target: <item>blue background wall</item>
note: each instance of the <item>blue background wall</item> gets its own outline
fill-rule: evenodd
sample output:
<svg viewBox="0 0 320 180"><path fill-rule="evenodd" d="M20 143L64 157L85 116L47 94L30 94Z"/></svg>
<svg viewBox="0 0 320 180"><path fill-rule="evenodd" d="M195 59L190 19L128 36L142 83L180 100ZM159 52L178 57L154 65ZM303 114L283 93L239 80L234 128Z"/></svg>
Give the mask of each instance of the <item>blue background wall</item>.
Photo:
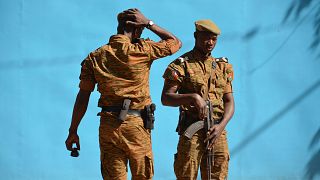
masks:
<svg viewBox="0 0 320 180"><path fill-rule="evenodd" d="M70 122L73 105L78 88L80 63L89 52L106 43L110 35L116 32L116 15L122 10L133 7L139 8L148 18L177 35L183 41L183 47L177 54L154 62L151 73L151 91L153 100L157 105L155 129L152 134L155 163L155 180L175 179L173 168L173 155L176 151L178 137L175 131L178 114L177 108L165 107L161 105L160 98L163 82L162 75L168 63L193 47L194 20L209 18L216 22L223 31L213 55L217 57L227 56L235 68L234 93L236 104L236 113L227 128L229 132L229 144L231 155L229 180L252 179L320 179L320 125L319 121L320 93L320 2L316 0L273 0L265 1L243 0L193 0L178 1L166 0L158 1L142 0L138 1L128 0L117 1L103 0L84 1L80 0L57 0L53 1L21 0L10 1L0 0L0 85L1 89L0 98L0 179L53 179L101 179L99 161L97 102L99 95L96 91L92 95L87 113L80 126L81 150L79 158L71 158L64 144ZM145 31L142 36L160 40L151 33Z"/></svg>

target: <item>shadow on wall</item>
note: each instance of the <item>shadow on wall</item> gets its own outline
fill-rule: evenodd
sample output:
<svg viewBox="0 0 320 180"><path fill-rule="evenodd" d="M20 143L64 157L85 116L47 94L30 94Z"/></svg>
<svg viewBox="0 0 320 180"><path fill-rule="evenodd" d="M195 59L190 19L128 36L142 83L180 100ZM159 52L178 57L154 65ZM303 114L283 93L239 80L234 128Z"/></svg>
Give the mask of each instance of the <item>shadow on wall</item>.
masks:
<svg viewBox="0 0 320 180"><path fill-rule="evenodd" d="M269 56L258 65L249 71L249 75L251 75L261 68L266 64L272 60L285 46L288 42L293 36L297 29L307 20L311 19L313 23L313 41L309 43L309 48L313 53L317 54L316 57L320 59L320 4L319 0L296 0L298 1L293 1L286 11L286 12L282 21L282 25L289 21L290 17L293 16L292 18L296 25L288 35L283 41L275 50L271 52ZM261 33L268 32L270 28L266 27L262 28L254 27L241 37L244 41L248 41L252 39L256 36ZM302 12L306 12L307 13L301 16Z"/></svg>
<svg viewBox="0 0 320 180"><path fill-rule="evenodd" d="M294 108L298 106L303 100L309 96L320 87L320 79L317 81L290 102L281 110L275 114L269 119L264 121L264 122L266 122L256 129L246 137L232 149L230 153L234 156L235 155L236 155L249 144L256 139L266 131L272 127L275 123L279 121L289 112ZM319 164L320 166L320 152L318 152L310 161L310 171L312 174L316 173L320 173ZM318 132L314 138L315 139L319 140L320 132ZM316 141L317 140L313 140L312 142ZM311 169L314 168L314 170Z"/></svg>
<svg viewBox="0 0 320 180"><path fill-rule="evenodd" d="M317 177L315 176L320 176L320 148L312 157L307 164L305 170L306 168L305 178L308 180L313 180ZM310 144L309 149L311 150L320 140L320 127L319 129L314 136Z"/></svg>
<svg viewBox="0 0 320 180"><path fill-rule="evenodd" d="M314 9L317 12L310 18L313 22L313 34L314 38L312 42L309 47L310 49L316 53L318 53L316 57L320 57L320 2L317 0L299 0L297 1L293 1L287 11L283 20L283 23L287 22L290 17L291 16L295 16L292 18L296 21L298 21L301 17L301 15L303 11L308 11L307 15L308 14L311 13Z"/></svg>

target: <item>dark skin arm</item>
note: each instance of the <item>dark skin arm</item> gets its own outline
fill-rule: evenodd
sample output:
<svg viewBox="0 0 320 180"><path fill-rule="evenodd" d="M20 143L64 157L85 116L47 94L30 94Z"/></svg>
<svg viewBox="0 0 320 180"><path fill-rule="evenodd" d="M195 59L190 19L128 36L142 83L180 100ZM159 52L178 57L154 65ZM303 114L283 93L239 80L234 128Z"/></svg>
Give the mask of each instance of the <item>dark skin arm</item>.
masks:
<svg viewBox="0 0 320 180"><path fill-rule="evenodd" d="M148 23L150 20L145 17L138 9L129 9L125 11L124 11L127 15L129 17L134 19L134 21L127 21L127 23L136 27L147 27ZM178 41L178 42L181 48L182 44L181 42L178 38L168 31L162 28L155 24L150 27L150 30L157 35L163 40L173 39Z"/></svg>
<svg viewBox="0 0 320 180"><path fill-rule="evenodd" d="M162 104L166 106L174 106L187 105L191 105L195 106L198 110L199 114L199 119L204 119L207 112L207 105L203 98L199 95L195 93L191 94L177 94L178 88L179 90L179 85L173 81L165 80L161 98ZM211 150L215 141L221 134L232 117L234 113L234 101L233 94L231 93L226 93L228 94L224 94L223 98L224 104L224 108L225 110L223 118L220 123L210 128L207 134L207 139L206 137L205 142L211 141L208 147L210 151Z"/></svg>
<svg viewBox="0 0 320 180"><path fill-rule="evenodd" d="M221 134L222 132L225 128L227 124L230 120L232 117L234 113L234 101L233 94L231 93L226 93L228 94L224 94L223 98L224 104L224 114L223 118L220 123L215 125L211 127L207 133L207 137L205 140L205 142L210 142L208 148L210 150L211 150L216 140Z"/></svg>
<svg viewBox="0 0 320 180"><path fill-rule="evenodd" d="M189 105L193 106L198 110L200 119L204 119L205 116L207 111L206 104L205 100L199 95L195 93L185 94L177 94L177 92L179 88L179 84L173 81L167 80L165 80L164 86L162 92L161 100L163 105L168 106L174 106Z"/></svg>
<svg viewBox="0 0 320 180"><path fill-rule="evenodd" d="M69 130L69 134L65 142L66 146L67 149L71 151L73 150L72 148L72 144L75 143L77 147L75 148L78 150L80 150L80 144L79 137L77 133L78 127L82 119L86 112L89 101L89 100L91 93L90 91L82 90L80 89L77 95L73 110L72 119L71 124Z"/></svg>

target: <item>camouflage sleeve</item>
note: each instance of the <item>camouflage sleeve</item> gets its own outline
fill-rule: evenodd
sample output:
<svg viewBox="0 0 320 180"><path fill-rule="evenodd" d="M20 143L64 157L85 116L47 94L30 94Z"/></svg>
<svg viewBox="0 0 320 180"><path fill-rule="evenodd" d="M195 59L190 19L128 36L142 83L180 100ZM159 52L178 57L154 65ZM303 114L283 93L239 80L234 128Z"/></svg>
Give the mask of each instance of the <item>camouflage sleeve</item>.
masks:
<svg viewBox="0 0 320 180"><path fill-rule="evenodd" d="M79 88L85 90L93 92L91 91L93 91L95 87L96 81L94 74L93 67L93 60L94 60L99 57L100 52L99 49L95 51L90 53L87 57L87 58L82 61L81 66L81 73L79 79L80 79Z"/></svg>
<svg viewBox="0 0 320 180"><path fill-rule="evenodd" d="M224 93L231 93L233 92L232 87L232 83L234 76L234 72L231 64L227 63L226 62L225 70L226 71L224 71L227 82L227 84L224 90Z"/></svg>
<svg viewBox="0 0 320 180"><path fill-rule="evenodd" d="M164 79L173 81L181 83L183 80L185 76L184 68L182 64L178 58L177 60L176 60L169 64L163 75L163 77Z"/></svg>
<svg viewBox="0 0 320 180"><path fill-rule="evenodd" d="M179 44L178 40L170 39L166 40L162 40L158 42L150 41L152 40L147 40L145 41L148 47L147 49L149 50L149 56L151 60L154 60L171 55L178 51L180 47Z"/></svg>

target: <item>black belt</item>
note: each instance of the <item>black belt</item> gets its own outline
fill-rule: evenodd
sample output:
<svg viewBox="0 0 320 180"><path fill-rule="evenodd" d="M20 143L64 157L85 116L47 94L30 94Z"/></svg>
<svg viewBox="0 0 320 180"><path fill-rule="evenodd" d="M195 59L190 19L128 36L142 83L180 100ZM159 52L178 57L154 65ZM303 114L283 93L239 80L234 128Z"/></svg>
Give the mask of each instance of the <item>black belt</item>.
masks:
<svg viewBox="0 0 320 180"><path fill-rule="evenodd" d="M102 107L101 113L102 112L114 112L119 113L121 111L121 107L115 106L105 106L107 107ZM128 112L128 114L137 116L141 116L141 114L142 110L136 109L129 109Z"/></svg>

